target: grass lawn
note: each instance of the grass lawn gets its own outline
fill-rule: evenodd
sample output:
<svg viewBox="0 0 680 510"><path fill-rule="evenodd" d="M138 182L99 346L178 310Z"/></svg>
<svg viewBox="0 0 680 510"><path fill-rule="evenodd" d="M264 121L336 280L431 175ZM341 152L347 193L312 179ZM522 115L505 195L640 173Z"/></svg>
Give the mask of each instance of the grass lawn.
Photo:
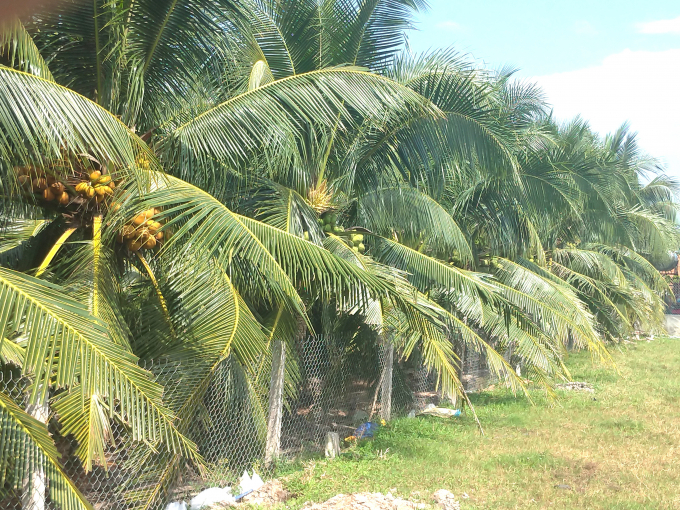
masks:
<svg viewBox="0 0 680 510"><path fill-rule="evenodd" d="M396 420L383 429L375 440L353 448L337 460L311 459L295 466L282 466L280 475L285 477L285 485L297 496L287 505L296 508L306 501L323 501L339 493L393 491L396 495L427 500L437 488L448 488L461 500L463 509L522 509L529 508L590 509L680 509L680 340L658 339L651 342L641 342L613 352L618 371L593 365L587 353L572 354L568 361L574 380L591 382L596 388L595 394L562 392L560 402L552 407L539 391L532 394L535 406L500 389L476 395L473 400L486 434L481 436L470 415L448 420L422 417Z"/></svg>

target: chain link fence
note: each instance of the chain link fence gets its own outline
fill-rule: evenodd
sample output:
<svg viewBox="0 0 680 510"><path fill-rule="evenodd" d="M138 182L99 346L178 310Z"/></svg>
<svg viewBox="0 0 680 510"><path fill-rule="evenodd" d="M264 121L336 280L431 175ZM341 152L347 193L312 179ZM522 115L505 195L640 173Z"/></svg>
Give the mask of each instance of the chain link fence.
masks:
<svg viewBox="0 0 680 510"><path fill-rule="evenodd" d="M370 345L353 345L351 340L326 336L304 336L293 342L275 345L255 370L246 371L233 356L219 364L193 415L182 431L196 443L205 465L198 467L189 465L181 458L151 445L129 444L122 428L114 425L112 432L114 446L108 448L106 466L94 465L88 473L76 455L77 444L71 436L63 437L54 419L47 425L63 461L63 469L96 510L163 509L171 501L188 500L205 488L235 486L243 470L256 471L265 477L276 463L298 458L304 453L323 451L328 431L337 433L341 439L354 435L357 426L368 421L402 416L440 402L440 396L435 389L436 377L423 368L416 351L409 360L399 360L392 346L381 342L376 335ZM50 482L38 466L24 483L0 486L0 509L5 510L42 510L59 508L50 498ZM174 393L184 391L191 382L192 364L159 359L144 365L165 388L164 400L171 401ZM0 366L0 388L24 409L29 380L9 365ZM480 389L488 375L483 358L463 352L461 359L463 383L470 392Z"/></svg>

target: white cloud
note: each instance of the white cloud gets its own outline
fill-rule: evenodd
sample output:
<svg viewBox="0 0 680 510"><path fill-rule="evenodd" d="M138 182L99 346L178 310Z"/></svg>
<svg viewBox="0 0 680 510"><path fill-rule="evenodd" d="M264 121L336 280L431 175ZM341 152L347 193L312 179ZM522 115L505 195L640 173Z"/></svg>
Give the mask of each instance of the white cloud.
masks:
<svg viewBox="0 0 680 510"><path fill-rule="evenodd" d="M637 24L638 32L646 34L655 34L680 33L680 16L676 18L665 20L660 20Z"/></svg>
<svg viewBox="0 0 680 510"><path fill-rule="evenodd" d="M463 27L458 23L456 22L451 20L447 20L436 24L436 28L445 29L449 30L454 31L460 30Z"/></svg>
<svg viewBox="0 0 680 510"><path fill-rule="evenodd" d="M606 57L599 66L534 78L543 88L557 118L567 120L579 115L589 121L594 130L603 134L615 131L624 121L629 121L633 130L638 132L638 141L643 150L665 163L669 172L680 177L680 86L680 49L657 52L637 51L626 50Z"/></svg>

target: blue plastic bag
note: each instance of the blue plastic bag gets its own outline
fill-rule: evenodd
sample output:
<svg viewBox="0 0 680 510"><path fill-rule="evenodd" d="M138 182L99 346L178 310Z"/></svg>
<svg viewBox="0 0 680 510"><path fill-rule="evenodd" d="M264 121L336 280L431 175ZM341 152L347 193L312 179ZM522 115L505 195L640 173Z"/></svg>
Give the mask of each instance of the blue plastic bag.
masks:
<svg viewBox="0 0 680 510"><path fill-rule="evenodd" d="M375 431L381 426L379 423L371 422L367 422L362 424L355 430L353 435L357 440L362 439L373 438Z"/></svg>

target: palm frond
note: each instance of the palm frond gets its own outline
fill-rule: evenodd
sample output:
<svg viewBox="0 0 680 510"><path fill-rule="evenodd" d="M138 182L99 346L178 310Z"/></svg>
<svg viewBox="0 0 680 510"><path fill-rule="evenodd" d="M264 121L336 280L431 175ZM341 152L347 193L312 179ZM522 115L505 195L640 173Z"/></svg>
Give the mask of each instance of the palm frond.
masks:
<svg viewBox="0 0 680 510"><path fill-rule="evenodd" d="M16 165L45 165L51 161L61 159L66 148L73 154L88 154L100 161L109 162L116 167L120 177L142 175L135 172L137 155L143 154L150 160L154 159L146 145L112 114L84 97L45 79L9 68L0 68L0 154L8 163ZM2 176L9 189L19 190L15 175Z"/></svg>
<svg viewBox="0 0 680 510"><path fill-rule="evenodd" d="M357 218L360 224L369 230L384 237L390 238L394 235L404 244L418 248L422 243L429 252L441 257L449 257L457 250L459 262L468 265L472 260L472 253L465 236L456 222L446 210L437 202L417 189L408 187L378 189L359 197L358 204Z"/></svg>
<svg viewBox="0 0 680 510"><path fill-rule="evenodd" d="M162 406L162 387L150 381L149 374L138 366L136 357L112 343L103 323L89 313L84 305L69 298L64 288L6 269L0 269L0 294L4 297L0 317L0 330L27 337L24 372L32 375L34 381L29 399L32 403L45 400L47 391L53 382L58 387L73 387L79 380L84 396L97 395L119 403L115 412L129 427L135 441L162 441L169 450L192 457L196 455L194 445L176 430L171 413ZM138 412L144 407L145 413Z"/></svg>
<svg viewBox="0 0 680 510"><path fill-rule="evenodd" d="M5 338L0 344L0 362L7 364L11 364L18 367L22 367L25 355L25 347L9 339Z"/></svg>
<svg viewBox="0 0 680 510"><path fill-rule="evenodd" d="M574 338L576 345L588 348L604 360L608 360L609 356L600 336L594 327L592 316L578 298L573 289L564 283L559 283L541 274L544 270L535 265L534 271L506 259L499 259L498 267L494 273L498 281L495 285L499 295L528 314L532 315L534 321L541 323L547 334L553 335L567 346L570 338Z"/></svg>
<svg viewBox="0 0 680 510"><path fill-rule="evenodd" d="M60 432L63 436L72 435L78 445L74 453L81 460L86 472L91 472L94 463L107 469L106 449L110 445L116 447L110 419L111 412L105 400L95 394L88 397L82 394L82 387L77 387L72 391L56 401L53 406L54 410L61 419L63 427Z"/></svg>
<svg viewBox="0 0 680 510"><path fill-rule="evenodd" d="M9 66L19 69L25 72L39 76L49 81L53 81L53 77L46 63L32 38L19 19L11 21L5 20L0 28L0 54L6 56L9 61Z"/></svg>
<svg viewBox="0 0 680 510"><path fill-rule="evenodd" d="M353 118L370 119L379 127L386 111L400 112L404 115L416 115L436 116L439 112L426 99L410 89L388 79L353 67L339 67L320 70L280 79L234 97L171 131L161 149L164 161L179 166L179 176L188 180L197 178L208 169L212 172L220 171L220 165L238 167L258 150L265 148L269 154L280 153L279 158L285 160L298 153L297 140L307 128L317 131L335 129L340 113L345 124L351 123Z"/></svg>
<svg viewBox="0 0 680 510"><path fill-rule="evenodd" d="M8 396L0 391L0 420L2 424L0 435L0 482L10 484L17 490L44 490L44 488L23 487L24 479L32 480L31 474L34 470L45 469L46 478L49 482L49 497L64 510L92 510L91 506L65 473L58 460L59 455L45 425L29 415L15 404Z"/></svg>

